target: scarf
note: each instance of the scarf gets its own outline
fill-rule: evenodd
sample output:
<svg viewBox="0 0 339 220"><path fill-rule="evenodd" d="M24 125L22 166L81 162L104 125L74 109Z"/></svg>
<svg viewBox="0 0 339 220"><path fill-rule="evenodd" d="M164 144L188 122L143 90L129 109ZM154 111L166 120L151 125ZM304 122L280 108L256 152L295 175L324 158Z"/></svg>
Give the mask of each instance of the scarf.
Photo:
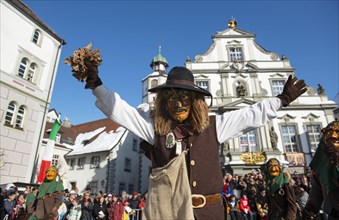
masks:
<svg viewBox="0 0 339 220"><path fill-rule="evenodd" d="M26 199L26 203L33 203L35 200L35 196L34 192L30 192L32 193L29 193Z"/></svg>
<svg viewBox="0 0 339 220"><path fill-rule="evenodd" d="M331 164L330 158L329 157L326 153L325 147L326 147L323 141L321 139L321 141L312 160L310 164L311 169L315 172L320 182L324 185L325 189L325 193L327 194L338 187L337 185L339 181L339 167L335 164Z"/></svg>
<svg viewBox="0 0 339 220"><path fill-rule="evenodd" d="M52 181L46 181L46 180L39 186L37 199L39 199L41 198L47 194L53 194L51 193L56 192L64 190L64 188L62 183L63 182L54 180Z"/></svg>
<svg viewBox="0 0 339 220"><path fill-rule="evenodd" d="M178 139L182 139L186 137L191 136L194 134L192 127L188 124L178 124L173 130L173 132L176 138Z"/></svg>
<svg viewBox="0 0 339 220"><path fill-rule="evenodd" d="M273 177L269 175L267 175L266 183L268 195L271 196L279 189L285 184L289 184L289 182L290 182L288 177L283 171L281 174L275 177Z"/></svg>

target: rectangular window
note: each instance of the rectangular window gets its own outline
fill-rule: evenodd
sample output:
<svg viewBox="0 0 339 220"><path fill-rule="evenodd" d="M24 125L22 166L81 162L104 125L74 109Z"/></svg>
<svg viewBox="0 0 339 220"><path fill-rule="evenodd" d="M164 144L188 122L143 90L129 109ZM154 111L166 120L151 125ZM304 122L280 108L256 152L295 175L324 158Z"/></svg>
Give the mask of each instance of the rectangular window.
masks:
<svg viewBox="0 0 339 220"><path fill-rule="evenodd" d="M62 134L58 133L56 135L55 143L60 143L61 139L61 135Z"/></svg>
<svg viewBox="0 0 339 220"><path fill-rule="evenodd" d="M78 158L78 164L77 168L78 170L83 169L84 169L85 159L87 158L83 157L82 158Z"/></svg>
<svg viewBox="0 0 339 220"><path fill-rule="evenodd" d="M242 49L241 47L231 47L233 48L229 48L230 56L230 60L233 61L241 61L243 60Z"/></svg>
<svg viewBox="0 0 339 220"><path fill-rule="evenodd" d="M39 36L40 36L40 32L37 30L35 30L34 34L33 39L32 39L35 44L38 44Z"/></svg>
<svg viewBox="0 0 339 220"><path fill-rule="evenodd" d="M100 157L98 156L93 156L91 159L90 169L91 168L99 168L100 166Z"/></svg>
<svg viewBox="0 0 339 220"><path fill-rule="evenodd" d="M134 185L132 184L128 184L128 191L129 193L133 193L135 190L134 189Z"/></svg>
<svg viewBox="0 0 339 220"><path fill-rule="evenodd" d="M132 168L131 163L131 159L127 158L125 158L124 171L129 172L131 172L131 166Z"/></svg>
<svg viewBox="0 0 339 220"><path fill-rule="evenodd" d="M135 139L133 139L133 151L137 152L138 150L137 140Z"/></svg>
<svg viewBox="0 0 339 220"><path fill-rule="evenodd" d="M209 91L209 81L196 81L196 83L195 81L196 85L208 91Z"/></svg>
<svg viewBox="0 0 339 220"><path fill-rule="evenodd" d="M283 80L273 80L272 83L272 90L273 96L276 96L282 93L285 83L285 81Z"/></svg>
<svg viewBox="0 0 339 220"><path fill-rule="evenodd" d="M307 132L308 140L311 152L315 153L316 150L320 140L321 133L321 129L320 125L307 125Z"/></svg>
<svg viewBox="0 0 339 220"><path fill-rule="evenodd" d="M92 181L88 183L88 186L91 190L91 194L97 194L98 192L98 181Z"/></svg>
<svg viewBox="0 0 339 220"><path fill-rule="evenodd" d="M75 163L75 159L69 159L68 163L69 167L69 170L74 170Z"/></svg>
<svg viewBox="0 0 339 220"><path fill-rule="evenodd" d="M121 193L126 190L125 187L126 189L126 184L122 182L120 182L119 185L119 195L123 194Z"/></svg>
<svg viewBox="0 0 339 220"><path fill-rule="evenodd" d="M255 152L259 151L259 150L256 139L256 130L252 130L241 136L240 137L240 148L241 152Z"/></svg>
<svg viewBox="0 0 339 220"><path fill-rule="evenodd" d="M283 142L285 149L286 152L298 152L296 128L295 125L288 125L286 126L282 126L282 134Z"/></svg>
<svg viewBox="0 0 339 220"><path fill-rule="evenodd" d="M58 165L59 159L59 155L53 155L53 156L52 160L51 165L56 166Z"/></svg>

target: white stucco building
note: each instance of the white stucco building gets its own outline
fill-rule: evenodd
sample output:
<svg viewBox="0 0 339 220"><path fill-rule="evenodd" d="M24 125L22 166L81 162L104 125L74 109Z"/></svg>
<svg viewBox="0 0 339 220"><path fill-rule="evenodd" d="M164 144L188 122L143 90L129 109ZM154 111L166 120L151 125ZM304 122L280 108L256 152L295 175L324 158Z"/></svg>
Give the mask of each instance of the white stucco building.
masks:
<svg viewBox="0 0 339 220"><path fill-rule="evenodd" d="M228 28L212 36L213 43L207 51L203 54L196 55L194 61L187 58L185 66L192 71L197 85L210 91L213 96L213 104L210 110L211 114L216 113L221 113L242 108L260 101L266 98L273 97L281 93L284 85L289 75L295 75L295 70L291 65L287 57L267 50L255 42L255 35L246 31L238 29L235 20L228 22ZM220 145L220 161L223 172L228 172L240 174L248 173L251 169L259 167L263 162L272 157L278 158L282 161L289 161L290 170L298 169L298 165L309 164L319 141L320 129L335 119L333 112L336 106L335 102L329 100L322 88L316 89L309 85L307 92L288 106L279 111L278 116L267 125L230 140ZM163 74L159 74L155 71L143 79L143 100L150 103L154 100L146 97L155 95L146 91L156 85L157 76L160 85L164 81ZM273 127L278 137L277 147L273 150L270 140L270 131ZM211 100L207 99L208 105Z"/></svg>
<svg viewBox="0 0 339 220"><path fill-rule="evenodd" d="M1 29L0 44L1 51L0 58L0 91L1 96L0 113L0 137L1 141L0 152L0 184L15 182L31 182L33 173L39 145L41 141L46 119L46 115L49 109L51 98L62 46L66 43L42 21L23 3L17 0L4 0L0 2Z"/></svg>
<svg viewBox="0 0 339 220"><path fill-rule="evenodd" d="M80 194L84 192L89 186L91 193L95 194L101 191L104 193L120 193L123 191L130 193L136 191L143 194L148 188L148 178L150 173L151 161L145 157L139 146L141 140L132 133L107 118L76 125L72 125L68 119L64 120L58 132L53 153L52 165L56 166L63 181L64 188L71 190L73 183L78 189ZM47 116L47 121L44 136L39 154L41 158L44 153L49 136L54 120L59 117L55 109L51 109Z"/></svg>

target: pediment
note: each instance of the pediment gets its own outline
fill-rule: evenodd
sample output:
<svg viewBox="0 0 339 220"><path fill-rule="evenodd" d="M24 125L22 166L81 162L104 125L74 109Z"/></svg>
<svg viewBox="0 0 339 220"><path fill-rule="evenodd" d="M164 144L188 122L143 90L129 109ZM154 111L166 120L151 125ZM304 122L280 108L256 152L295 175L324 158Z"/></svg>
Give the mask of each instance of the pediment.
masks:
<svg viewBox="0 0 339 220"><path fill-rule="evenodd" d="M231 44L231 45L235 44L238 45L236 44L241 44L241 41L235 40L231 40L233 41L228 41L227 44Z"/></svg>
<svg viewBox="0 0 339 220"><path fill-rule="evenodd" d="M277 77L281 78L286 76L284 75L286 74L281 73L277 73L279 72L275 73L269 76L272 78Z"/></svg>
<svg viewBox="0 0 339 220"><path fill-rule="evenodd" d="M248 32L240 29L234 28L227 28L229 29L225 29L225 30L220 32L216 32L216 34L212 37L217 37L215 38L222 37L234 36L251 37L255 37L255 34L253 34L249 32Z"/></svg>
<svg viewBox="0 0 339 220"><path fill-rule="evenodd" d="M319 118L321 116L318 116L312 113L310 113L305 116L300 117L304 119L309 119L310 120L315 118Z"/></svg>
<svg viewBox="0 0 339 220"><path fill-rule="evenodd" d="M259 69L256 65L250 62L248 62L245 66L249 69Z"/></svg>
<svg viewBox="0 0 339 220"><path fill-rule="evenodd" d="M282 119L286 121L288 121L292 119L295 119L296 117L289 114L286 114L280 117L277 117L278 119Z"/></svg>
<svg viewBox="0 0 339 220"><path fill-rule="evenodd" d="M222 103L220 104L220 108L227 107L227 108L231 107L236 108L241 108L255 104L257 102L244 98L242 98L233 102L226 103Z"/></svg>
<svg viewBox="0 0 339 220"><path fill-rule="evenodd" d="M244 79L248 77L248 74L245 74L240 72L236 75L230 77L237 79L235 78L244 78Z"/></svg>
<svg viewBox="0 0 339 220"><path fill-rule="evenodd" d="M200 75L195 75L194 78L197 79L203 79L201 78L206 79L208 78L208 76L203 74L198 74Z"/></svg>

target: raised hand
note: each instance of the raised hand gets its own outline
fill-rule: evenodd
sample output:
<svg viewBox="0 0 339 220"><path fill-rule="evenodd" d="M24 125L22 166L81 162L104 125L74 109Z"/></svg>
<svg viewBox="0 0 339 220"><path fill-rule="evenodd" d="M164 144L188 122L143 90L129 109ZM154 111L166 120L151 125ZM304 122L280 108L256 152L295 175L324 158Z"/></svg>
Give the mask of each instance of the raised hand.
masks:
<svg viewBox="0 0 339 220"><path fill-rule="evenodd" d="M301 95L307 91L307 88L305 83L304 80L298 80L297 77L293 77L291 74L288 78L288 79L284 86L283 91L282 93L277 96L280 100L281 99L283 107L287 107L287 106Z"/></svg>

